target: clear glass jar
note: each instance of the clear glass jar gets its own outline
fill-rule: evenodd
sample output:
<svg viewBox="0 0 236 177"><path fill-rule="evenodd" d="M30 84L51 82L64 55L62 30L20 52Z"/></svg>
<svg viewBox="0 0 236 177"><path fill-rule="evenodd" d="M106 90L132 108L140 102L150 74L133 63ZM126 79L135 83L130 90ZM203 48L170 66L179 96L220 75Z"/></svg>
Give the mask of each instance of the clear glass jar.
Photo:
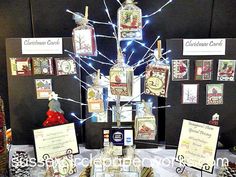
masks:
<svg viewBox="0 0 236 177"><path fill-rule="evenodd" d="M118 9L118 34L119 40L134 40L134 39L138 40L142 40L142 10L137 6L135 4L133 0L126 0L123 6Z"/></svg>
<svg viewBox="0 0 236 177"><path fill-rule="evenodd" d="M113 65L110 70L110 86L112 95L125 96L132 96L133 85L134 71L132 67L124 63L124 60L123 55L119 55L118 57L117 64Z"/></svg>
<svg viewBox="0 0 236 177"><path fill-rule="evenodd" d="M78 13L78 16L74 16L74 19L77 25L77 27L73 29L72 36L74 53L75 53L82 56L97 56L97 46L96 41L95 30L93 26L89 24L88 25L88 20L83 17L83 15Z"/></svg>

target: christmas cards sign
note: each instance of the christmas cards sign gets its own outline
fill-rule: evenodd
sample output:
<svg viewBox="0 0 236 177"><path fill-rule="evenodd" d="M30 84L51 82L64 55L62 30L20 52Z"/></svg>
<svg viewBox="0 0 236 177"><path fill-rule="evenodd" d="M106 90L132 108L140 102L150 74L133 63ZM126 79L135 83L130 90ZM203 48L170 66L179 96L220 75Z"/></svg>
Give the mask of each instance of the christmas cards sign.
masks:
<svg viewBox="0 0 236 177"><path fill-rule="evenodd" d="M184 39L183 42L183 55L186 56L196 56L213 55L225 55L226 45L226 39Z"/></svg>
<svg viewBox="0 0 236 177"><path fill-rule="evenodd" d="M193 168L195 168L199 170L202 170L209 173L213 173L214 163L219 132L219 127L201 123L196 122L187 120L183 121L182 129L176 156L176 161Z"/></svg>
<svg viewBox="0 0 236 177"><path fill-rule="evenodd" d="M22 54L63 54L62 38L22 38L21 40L22 50Z"/></svg>

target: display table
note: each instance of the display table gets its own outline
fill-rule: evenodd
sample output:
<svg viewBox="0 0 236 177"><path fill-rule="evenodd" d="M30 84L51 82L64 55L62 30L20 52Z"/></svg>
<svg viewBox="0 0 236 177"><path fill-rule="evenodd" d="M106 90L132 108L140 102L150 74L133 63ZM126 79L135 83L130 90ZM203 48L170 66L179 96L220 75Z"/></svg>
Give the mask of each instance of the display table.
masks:
<svg viewBox="0 0 236 177"><path fill-rule="evenodd" d="M147 159L143 161L144 165L142 166L152 166L155 172L155 177L159 177L157 176L164 177L162 176L169 177L176 177L181 176L175 173L175 171L179 164L174 162L172 163L173 160L175 156L176 150L167 150L163 148L165 147L161 147L157 149L138 149L136 150L136 154L142 159ZM16 151L25 151L29 154L31 158L35 158L34 152L34 148L33 146L23 145L15 145L11 147L10 154L10 160L12 156L12 154ZM90 150L86 149L82 146L80 146L80 154L78 154L74 157L82 159L86 158L90 159L90 156L94 157L99 154L100 150ZM232 154L227 150L218 150L216 158L228 158L231 162L236 162L236 156ZM78 177L83 168L82 163L81 161L78 161L77 166L77 174L72 175L71 177ZM202 175L205 177L213 177L217 176L220 167L215 167L214 173L213 175L205 173ZM186 171L192 174L196 177L200 176L200 172L196 170L188 168L186 168ZM33 176L36 177L40 177L38 176Z"/></svg>

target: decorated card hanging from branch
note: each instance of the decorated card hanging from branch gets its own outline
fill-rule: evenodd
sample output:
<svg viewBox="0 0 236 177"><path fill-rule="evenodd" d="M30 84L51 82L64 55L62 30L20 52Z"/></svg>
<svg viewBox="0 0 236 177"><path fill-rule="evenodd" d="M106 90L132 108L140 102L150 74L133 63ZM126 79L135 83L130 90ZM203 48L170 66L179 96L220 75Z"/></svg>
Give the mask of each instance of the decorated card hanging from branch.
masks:
<svg viewBox="0 0 236 177"><path fill-rule="evenodd" d="M223 104L223 100L224 88L224 84L207 84L206 89L206 104L209 105L219 105Z"/></svg>
<svg viewBox="0 0 236 177"><path fill-rule="evenodd" d="M99 83L100 79L100 70L98 70L97 76L94 80L94 83L92 87L88 88L87 95L88 109L90 113L101 113L106 111L106 107L107 105L106 101L108 96L108 92L106 88L102 87Z"/></svg>
<svg viewBox="0 0 236 177"><path fill-rule="evenodd" d="M78 26L75 28L74 28L72 36L73 42L74 52L79 55L84 56L97 56L97 46L96 41L95 30L88 22L88 7L86 6L85 12L85 16L79 13L74 14L74 17L73 17L75 21Z"/></svg>
<svg viewBox="0 0 236 177"><path fill-rule="evenodd" d="M235 81L235 70L236 60L219 60L218 67L217 80L220 81Z"/></svg>
<svg viewBox="0 0 236 177"><path fill-rule="evenodd" d="M120 52L119 51L118 58L118 63L113 66L112 67L110 70L110 87L112 95L127 96L132 96L132 90L133 82L134 72L133 68L127 65L122 61L124 61L123 54Z"/></svg>
<svg viewBox="0 0 236 177"><path fill-rule="evenodd" d="M138 103L137 102L136 110L139 110L139 111L136 112L135 123L135 139L138 140L155 140L156 135L157 131L156 121L155 117L152 113L152 103L147 103L143 101L144 102ZM144 108L143 109L142 113L140 112L140 108Z"/></svg>
<svg viewBox="0 0 236 177"><path fill-rule="evenodd" d="M168 88L169 84L170 69L169 65L165 64L159 60L162 58L161 51L161 41L158 41L158 54L156 57L155 55L156 61L150 64L146 67L145 84L145 93L148 94L163 97L167 97Z"/></svg>
<svg viewBox="0 0 236 177"><path fill-rule="evenodd" d="M123 6L118 9L118 38L121 40L142 40L142 12L140 8L136 6L134 0L126 0Z"/></svg>
<svg viewBox="0 0 236 177"><path fill-rule="evenodd" d="M189 80L189 68L190 64L188 63L190 63L189 59L183 59L179 60L172 60L172 80L175 81Z"/></svg>
<svg viewBox="0 0 236 177"><path fill-rule="evenodd" d="M213 66L213 60L196 60L195 63L195 80L212 80Z"/></svg>

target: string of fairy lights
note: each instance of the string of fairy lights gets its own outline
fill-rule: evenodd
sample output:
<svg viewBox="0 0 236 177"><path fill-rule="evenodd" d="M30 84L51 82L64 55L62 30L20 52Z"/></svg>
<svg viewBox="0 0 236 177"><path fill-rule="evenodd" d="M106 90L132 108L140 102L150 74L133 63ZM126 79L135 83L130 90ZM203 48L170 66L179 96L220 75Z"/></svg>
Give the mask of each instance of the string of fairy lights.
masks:
<svg viewBox="0 0 236 177"><path fill-rule="evenodd" d="M134 71L141 66L149 64L154 61L156 56L155 52L158 52L153 48L154 46L160 38L160 36L157 36L153 43L149 46L146 45L146 43L135 40L131 40L127 41L125 46L122 50L123 54L129 50L132 50L127 60L126 64L129 65L136 51L131 48L131 44L135 43L139 45L146 50L145 54L138 61L131 65ZM64 50L72 60L74 60L78 67L79 67L94 80L95 76L89 72L86 68L87 67L91 69L95 72L99 71L93 66L92 62L94 62L102 65L113 66L116 62L111 59L101 52L102 51L97 50L98 56L100 56L108 62L106 62L97 60L93 57L81 56L73 52L68 50ZM89 24L107 25L112 27L113 31L112 36L104 34L96 34L95 37L98 38L105 38L115 40L117 44L117 47L120 47L120 42L122 42L118 40L117 30L117 26L112 20L108 6L106 0L102 0L105 7L105 11L107 15L109 21L105 22L88 19ZM145 20L144 24L142 27L143 30L150 22L149 18L159 13L173 1L169 0L163 5L158 9L150 14L142 16L142 19ZM93 86L85 82L75 75L74 78L75 80L81 83L81 87L87 91L87 89ZM74 113L70 115L79 120L81 124L94 117L97 113L93 113L90 117L83 119L79 117ZM163 48L162 51L162 59L159 61L167 65L169 62L168 58L163 57L167 54L171 52L170 50L165 52ZM122 106L121 105L121 109L127 105L133 105L133 100L138 97L142 96L145 93L143 92L135 96ZM86 106L89 105L69 98L65 98L59 97L59 99L79 104L82 106ZM145 77L145 72L143 72L134 79L134 82L141 78ZM172 105L166 105L168 106L152 107L152 109L159 109L168 108ZM105 87L109 87L109 78L101 73L102 76L108 81ZM78 17L78 14L68 9L65 11ZM119 3L120 7L123 7L123 4L118 0L115 1ZM108 111L112 111L112 108L108 107ZM133 108L132 111L136 111ZM151 102L151 100L148 101Z"/></svg>

